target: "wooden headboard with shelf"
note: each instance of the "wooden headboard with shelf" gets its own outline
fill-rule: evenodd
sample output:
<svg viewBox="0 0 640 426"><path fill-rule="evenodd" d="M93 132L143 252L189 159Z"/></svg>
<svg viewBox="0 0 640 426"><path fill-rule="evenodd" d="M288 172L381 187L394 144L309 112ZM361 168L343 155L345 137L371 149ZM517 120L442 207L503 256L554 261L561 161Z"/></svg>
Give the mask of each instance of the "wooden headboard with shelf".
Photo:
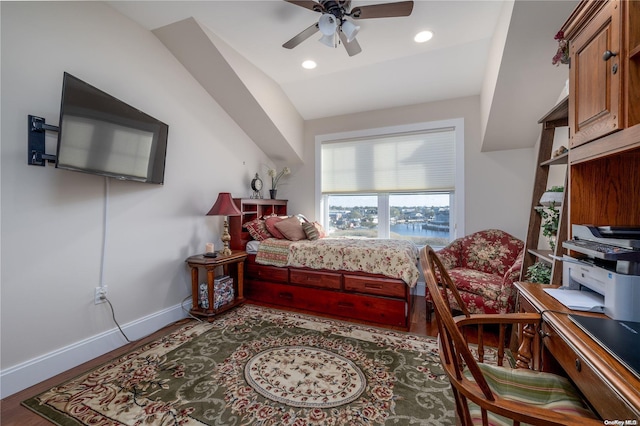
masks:
<svg viewBox="0 0 640 426"><path fill-rule="evenodd" d="M229 216L229 230L231 237L230 246L232 250L245 250L246 245L252 238L244 226L244 224L257 218L261 218L265 216L274 215L282 216L287 215L287 206L288 200L233 198L234 202L241 212L241 216Z"/></svg>

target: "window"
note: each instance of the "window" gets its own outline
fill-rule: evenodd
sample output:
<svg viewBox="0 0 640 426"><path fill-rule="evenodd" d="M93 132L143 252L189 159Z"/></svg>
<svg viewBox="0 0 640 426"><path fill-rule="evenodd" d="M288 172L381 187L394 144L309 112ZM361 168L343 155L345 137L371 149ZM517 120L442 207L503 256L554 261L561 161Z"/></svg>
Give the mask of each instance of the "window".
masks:
<svg viewBox="0 0 640 426"><path fill-rule="evenodd" d="M323 196L328 208L328 219L324 224L330 236L351 236L360 237L405 239L413 241L417 246L423 246L427 244L433 247L444 247L451 239L449 215L451 202L454 193L413 193L397 194L384 193L371 195L327 195Z"/></svg>
<svg viewBox="0 0 640 426"><path fill-rule="evenodd" d="M440 248L455 238L457 233L462 231L461 211L463 198L462 147L463 121L459 119L438 122L321 136L316 139L318 195L319 204L317 214L330 234L378 238L407 238L421 246L425 244Z"/></svg>

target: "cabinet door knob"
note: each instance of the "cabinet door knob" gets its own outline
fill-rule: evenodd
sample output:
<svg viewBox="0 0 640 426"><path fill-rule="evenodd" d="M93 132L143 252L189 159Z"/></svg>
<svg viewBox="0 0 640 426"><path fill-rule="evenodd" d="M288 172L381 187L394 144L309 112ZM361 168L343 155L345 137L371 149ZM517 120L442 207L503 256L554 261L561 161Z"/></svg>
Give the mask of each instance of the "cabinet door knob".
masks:
<svg viewBox="0 0 640 426"><path fill-rule="evenodd" d="M617 53L612 52L608 50L604 52L603 56L603 60L606 61L607 61L613 57L617 56Z"/></svg>

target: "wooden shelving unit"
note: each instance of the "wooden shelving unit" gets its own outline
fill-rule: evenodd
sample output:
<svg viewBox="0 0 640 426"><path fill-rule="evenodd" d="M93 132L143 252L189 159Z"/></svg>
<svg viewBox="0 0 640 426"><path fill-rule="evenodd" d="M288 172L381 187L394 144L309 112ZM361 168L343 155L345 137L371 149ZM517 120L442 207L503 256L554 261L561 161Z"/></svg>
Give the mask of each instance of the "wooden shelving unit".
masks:
<svg viewBox="0 0 640 426"><path fill-rule="evenodd" d="M249 240L248 233L243 226L246 222L259 218L272 215L279 215L277 216L287 215L287 200L239 198L233 198L234 202L241 212L240 216L230 216L229 219L231 239L230 246L232 250L243 250L247 240Z"/></svg>
<svg viewBox="0 0 640 426"><path fill-rule="evenodd" d="M535 175L530 214L528 231L525 244L526 250L520 277L520 281L526 281L527 268L539 260L552 264L551 283L560 284L562 280L562 267L558 258L562 258L562 241L566 240L568 235L567 216L567 202L568 186L567 176L565 172L564 195L564 200L560 209L560 216L555 251L538 249L541 236L541 229L542 219L538 210L540 206L539 200L548 187L549 169L552 165L568 165L568 152L555 157L551 158L555 133L557 128L568 126L568 97L560 102L539 121L542 126L541 137L537 160L538 165Z"/></svg>

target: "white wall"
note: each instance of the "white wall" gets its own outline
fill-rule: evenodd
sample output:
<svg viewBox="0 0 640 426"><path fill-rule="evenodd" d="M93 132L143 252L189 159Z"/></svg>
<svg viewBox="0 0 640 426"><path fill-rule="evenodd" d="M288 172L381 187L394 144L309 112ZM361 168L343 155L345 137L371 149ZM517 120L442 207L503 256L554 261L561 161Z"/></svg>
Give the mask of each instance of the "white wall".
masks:
<svg viewBox="0 0 640 426"><path fill-rule="evenodd" d="M26 164L27 114L45 117L50 125L58 122L62 73L67 71L170 125L165 186L113 181L109 185L104 280L118 319L133 340L182 315L179 303L190 294L190 277L184 259L203 250L205 242L220 244L221 218L204 216L220 191L230 191L235 196L249 196L249 182L257 171L266 179L264 164L272 163L153 35L100 2L0 2L1 27L1 111L0 214L2 238L0 248L1 392L3 397L126 343L114 327L107 304L93 305L94 288L100 284L105 200L105 178ZM534 166L533 149L481 153L479 96L308 121L305 125L304 166L292 169L294 173L280 181L279 196L290 199L290 212L313 216L315 210L314 153L315 135L462 117L465 121L465 233L497 226L523 239L526 234Z"/></svg>
<svg viewBox="0 0 640 426"><path fill-rule="evenodd" d="M291 200L289 209L291 213L302 213L309 217L314 217L316 199L314 193L315 135L326 134L423 122L463 118L465 131L465 175L464 182L465 190L464 233L467 234L487 228L500 228L524 240L527 230L534 169L534 152L532 148L481 153L480 98L476 96L429 103L307 121L305 129L305 141L304 166L294 171L295 185L282 185Z"/></svg>
<svg viewBox="0 0 640 426"><path fill-rule="evenodd" d="M154 35L100 2L1 2L1 12L1 244L1 365L2 397L126 343L117 332L107 304L93 305L94 289L100 285L105 199L105 178L46 167L28 166L27 161L27 114L46 117L47 123L57 125L63 72L67 71L170 125L164 186L111 180L109 184L104 280L118 320L133 340L183 315L179 303L190 294L190 274L184 262L189 255L202 252L207 241L219 244L223 218L204 216L220 191L229 191L235 196L249 196L249 180L269 162L264 154L189 74ZM54 154L55 134L48 138L49 152Z"/></svg>

